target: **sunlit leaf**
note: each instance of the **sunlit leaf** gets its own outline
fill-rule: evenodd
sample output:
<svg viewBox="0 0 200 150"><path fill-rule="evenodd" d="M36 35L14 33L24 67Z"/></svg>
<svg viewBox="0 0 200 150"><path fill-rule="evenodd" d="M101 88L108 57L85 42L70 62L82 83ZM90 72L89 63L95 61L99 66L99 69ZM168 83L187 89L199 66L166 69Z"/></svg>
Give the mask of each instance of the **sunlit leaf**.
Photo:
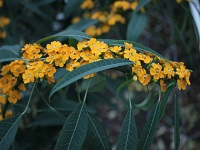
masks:
<svg viewBox="0 0 200 150"><path fill-rule="evenodd" d="M11 60L21 59L20 55L19 54L20 46L18 45L13 45L11 46L4 46L0 47L0 62L13 61Z"/></svg>
<svg viewBox="0 0 200 150"><path fill-rule="evenodd" d="M21 115L17 115L13 116L4 120L0 121L0 149L3 150L8 150L11 145L12 144L16 134L18 128L19 122L21 118Z"/></svg>
<svg viewBox="0 0 200 150"><path fill-rule="evenodd" d="M37 43L39 44L46 41L56 38L61 37L65 37L77 39L79 41L83 40L84 39L88 39L92 38L88 35L82 32L77 30L69 29L70 30L66 30L58 33L54 35L49 36L41 39L36 42Z"/></svg>
<svg viewBox="0 0 200 150"><path fill-rule="evenodd" d="M180 140L180 132L179 117L180 119L179 114L180 116L179 109L179 105L177 95L175 95L174 105L175 103L174 107L175 107L174 111L175 113L174 124L174 148L175 150L179 150Z"/></svg>
<svg viewBox="0 0 200 150"><path fill-rule="evenodd" d="M119 139L116 150L137 150L137 144L138 140L137 133L137 129L134 118L132 109L128 109L130 110L128 111L122 125L121 132L119 138Z"/></svg>
<svg viewBox="0 0 200 150"><path fill-rule="evenodd" d="M142 34L147 23L147 19L146 15L141 13L137 13L133 12L132 16L128 25L127 33L126 38L127 36L127 40L134 40L134 41L138 40L138 39L141 35Z"/></svg>
<svg viewBox="0 0 200 150"><path fill-rule="evenodd" d="M118 66L123 66L132 64L134 63L128 60L116 58L117 59L108 59L102 60L88 64L81 66L68 73L61 79L59 81L53 88L50 93L49 99L55 92L64 87L65 87L70 84L82 78L87 75L101 71L106 70L113 68L120 67Z"/></svg>
<svg viewBox="0 0 200 150"><path fill-rule="evenodd" d="M61 132L55 147L55 150L80 150L81 148L87 133L88 121L88 117L87 112L85 108L84 104L79 104L79 105L68 117Z"/></svg>
<svg viewBox="0 0 200 150"><path fill-rule="evenodd" d="M88 114L88 135L87 133L86 141L87 147L92 147L92 150L111 150L111 148L107 134L105 130L105 129L97 118L93 115L89 113Z"/></svg>
<svg viewBox="0 0 200 150"><path fill-rule="evenodd" d="M154 106L151 111L147 121L145 125L141 135L139 139L138 146L138 150L149 150L151 146L154 136L158 122L160 111L160 102L158 101Z"/></svg>

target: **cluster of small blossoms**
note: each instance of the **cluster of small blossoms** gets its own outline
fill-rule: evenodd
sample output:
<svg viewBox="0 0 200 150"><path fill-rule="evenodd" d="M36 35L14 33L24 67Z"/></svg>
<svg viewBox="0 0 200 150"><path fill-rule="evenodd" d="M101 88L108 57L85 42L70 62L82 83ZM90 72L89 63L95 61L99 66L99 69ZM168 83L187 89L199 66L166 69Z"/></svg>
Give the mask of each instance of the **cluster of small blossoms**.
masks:
<svg viewBox="0 0 200 150"><path fill-rule="evenodd" d="M147 52L138 52L134 49L132 44L124 43L124 48L120 46L110 46L102 41L99 41L94 38L89 39L91 40L84 40L80 42L74 47L66 44L62 44L58 41L54 41L44 47L40 45L36 44L27 44L21 49L22 53L22 59L14 61L6 65L1 68L0 77L0 108L4 106L7 103L11 103L15 104L19 100L21 99L21 92L26 90L25 84L31 83L38 79L39 82L45 79L50 83L54 83L54 75L57 68L61 68L65 67L67 71L71 71L80 66L94 62L104 59L117 58L127 59L133 62L132 68L129 73L131 73L134 81L138 80L138 81L145 86L151 81L160 84L161 88L164 93L168 84L174 81L177 82L178 88L180 90L185 90L187 85L191 85L190 84L189 78L191 74L190 70L186 69L184 63L180 62L167 61L162 59L157 56ZM94 76L96 74L91 74L83 78L87 78L86 79ZM1 111L0 114L1 117Z"/></svg>
<svg viewBox="0 0 200 150"><path fill-rule="evenodd" d="M6 35L6 32L4 31L4 27L10 24L10 19L9 18L4 16L0 16L0 39L5 39ZM0 0L0 9L3 5L3 0Z"/></svg>
<svg viewBox="0 0 200 150"><path fill-rule="evenodd" d="M117 23L125 24L126 20L124 16L124 13L130 12L130 10L135 10L138 4L138 2L137 1L133 1L131 2L127 0L123 0L113 1L111 4L99 7L101 4L92 0L84 0L80 7L84 10L83 17L84 18L88 18L100 20L98 25L93 25L86 29L85 32L86 33L94 37L95 36L99 36L110 31L111 26L113 26ZM72 23L76 23L76 22L80 21L80 18L79 17L75 17L72 21ZM106 9L101 9L103 7Z"/></svg>

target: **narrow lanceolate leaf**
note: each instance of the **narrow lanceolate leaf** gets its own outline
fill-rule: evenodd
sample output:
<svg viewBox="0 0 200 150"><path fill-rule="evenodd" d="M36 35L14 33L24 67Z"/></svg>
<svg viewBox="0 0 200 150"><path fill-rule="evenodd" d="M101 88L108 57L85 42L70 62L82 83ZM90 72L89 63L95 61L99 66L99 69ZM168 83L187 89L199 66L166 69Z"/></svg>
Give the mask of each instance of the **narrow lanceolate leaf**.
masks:
<svg viewBox="0 0 200 150"><path fill-rule="evenodd" d="M174 128L174 148L175 150L179 150L180 140L180 134L179 121L179 117L180 119L179 114L180 116L179 111L179 105L177 95L175 95L175 99L174 104L175 102L174 108L175 106L174 113L175 111L175 116L174 125L175 123Z"/></svg>
<svg viewBox="0 0 200 150"><path fill-rule="evenodd" d="M169 61L169 60L157 52L153 50L152 49L138 43L133 41L125 40L108 40L105 42L109 42L108 44L111 46L120 46L124 47L124 43L126 42L132 44L133 44L133 48L140 52L148 52L158 56L163 59Z"/></svg>
<svg viewBox="0 0 200 150"><path fill-rule="evenodd" d="M81 66L82 67L77 68L72 71L68 73L61 79L59 81L53 88L50 93L49 99L56 91L57 91L66 86L82 78L87 75L101 71L106 70L117 67L122 66L133 64L134 63L128 60L124 59L114 58L116 59L106 59L95 62Z"/></svg>
<svg viewBox="0 0 200 150"><path fill-rule="evenodd" d="M41 39L36 42L37 43L39 44L48 40L60 37L66 37L73 38L79 41L83 40L84 39L88 39L92 38L88 35L80 31L72 29L69 29L58 33L54 35L49 36Z"/></svg>
<svg viewBox="0 0 200 150"><path fill-rule="evenodd" d="M138 150L149 150L151 146L154 136L156 129L157 123L158 125L158 121L160 110L160 102L158 101L152 109L150 113L149 117L146 123L141 135L139 139L138 146Z"/></svg>
<svg viewBox="0 0 200 150"><path fill-rule="evenodd" d="M165 111L169 97L171 92L175 85L173 83L171 86L167 87L167 90L165 92L160 104L160 111L159 120L161 120Z"/></svg>
<svg viewBox="0 0 200 150"><path fill-rule="evenodd" d="M82 20L78 22L75 24L70 25L68 28L68 29L72 29L82 31L86 29L92 25L96 24L97 22L98 24L98 20L90 19L82 19Z"/></svg>
<svg viewBox="0 0 200 150"><path fill-rule="evenodd" d="M138 11L152 0L140 0L138 5L135 11L136 13Z"/></svg>
<svg viewBox="0 0 200 150"><path fill-rule="evenodd" d="M122 125L121 132L119 138L119 139L116 150L137 150L137 144L138 140L137 133L137 129L134 118L132 109L128 109L130 110L128 111Z"/></svg>
<svg viewBox="0 0 200 150"><path fill-rule="evenodd" d="M144 30L147 23L147 19L146 15L141 13L136 13L134 11L131 17L131 19L128 25L127 34L126 36L128 40L134 40L134 41L138 40L139 36L140 37Z"/></svg>
<svg viewBox="0 0 200 150"><path fill-rule="evenodd" d="M85 139L87 133L88 121L87 111L86 110L84 104L79 104L77 107L68 117L61 132L55 147L55 150L80 150Z"/></svg>
<svg viewBox="0 0 200 150"><path fill-rule="evenodd" d="M8 150L11 145L12 144L16 134L18 127L19 122L21 118L21 115L17 115L13 116L4 120L0 121L0 149L3 150Z"/></svg>
<svg viewBox="0 0 200 150"><path fill-rule="evenodd" d="M111 150L111 148L107 134L103 126L97 118L93 115L89 113L88 114L88 133L86 139L86 143L87 147L92 148L92 150Z"/></svg>
<svg viewBox="0 0 200 150"><path fill-rule="evenodd" d="M0 62L12 61L13 60L20 59L19 53L20 47L19 45L15 45L11 46L4 46L0 47Z"/></svg>

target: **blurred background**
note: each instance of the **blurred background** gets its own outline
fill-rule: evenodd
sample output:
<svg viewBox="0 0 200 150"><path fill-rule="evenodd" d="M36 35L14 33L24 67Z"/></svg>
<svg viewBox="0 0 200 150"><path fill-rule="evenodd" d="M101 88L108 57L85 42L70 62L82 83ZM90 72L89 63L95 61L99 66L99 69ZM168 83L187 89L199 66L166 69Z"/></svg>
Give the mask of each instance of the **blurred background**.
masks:
<svg viewBox="0 0 200 150"><path fill-rule="evenodd" d="M16 45L22 46L27 43L33 43L42 38L59 32L68 29L75 29L85 32L93 37L101 39L121 39L133 40L154 50L171 60L184 62L187 68L192 69L191 84L185 91L179 91L178 95L180 107L181 142L180 147L181 150L196 150L200 149L200 132L199 128L200 124L200 64L200 56L198 28L200 24L195 24L189 5L189 1L148 0L142 5L138 0L122 1L128 3L115 3L120 1L110 0L106 1L96 0L76 0L74 1L66 0L0 0L0 46L5 45ZM105 78L105 73L99 73L95 78L95 85L89 90L88 101L88 110L97 115L102 122L108 133L111 144L114 150L120 131L121 125L126 114L128 103L126 99L127 95L127 91L123 84L126 80L124 76L118 71L110 70ZM38 85L38 91L42 91L43 97L35 91L34 96L30 109L21 122L15 141L15 149L19 148L23 145L24 149L40 149L42 150L53 149L60 130L63 123L59 122L58 118L46 105L42 100L42 97L48 99L48 95L53 85L48 86L46 83ZM160 150L164 150L173 149L173 133L174 105L173 96L169 100L165 113L157 129L154 141L151 149ZM139 83L135 82L130 84L131 88L135 118L139 134L144 126L145 122L154 100L146 105L140 106L134 105L148 98L148 90ZM67 116L76 106L78 103L76 84L72 84L59 92L53 96L50 105ZM25 103L30 91L27 91L20 102L14 106L19 109L21 104ZM84 95L86 80L79 82L80 86L80 93ZM57 39L65 43L69 42L68 39ZM156 98L156 91L151 98Z"/></svg>

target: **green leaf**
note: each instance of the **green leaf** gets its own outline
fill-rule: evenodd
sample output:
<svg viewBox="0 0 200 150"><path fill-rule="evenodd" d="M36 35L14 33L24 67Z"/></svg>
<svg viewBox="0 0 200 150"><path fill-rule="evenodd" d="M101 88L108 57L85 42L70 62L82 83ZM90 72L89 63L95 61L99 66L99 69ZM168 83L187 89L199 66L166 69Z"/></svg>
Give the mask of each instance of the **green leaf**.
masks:
<svg viewBox="0 0 200 150"><path fill-rule="evenodd" d="M165 92L160 105L160 111L161 111L159 116L159 120L161 120L165 111L166 107L169 97L170 94L175 85L175 84L170 85L172 86L168 86Z"/></svg>
<svg viewBox="0 0 200 150"><path fill-rule="evenodd" d="M79 87L78 90L80 93L86 91L87 87L88 84L89 84L89 92L99 92L104 88L106 80L105 81L105 77L102 76L97 74L97 75L94 76L91 83L90 84L89 83L90 81L91 80L83 80L83 81Z"/></svg>
<svg viewBox="0 0 200 150"><path fill-rule="evenodd" d="M41 17L46 20L51 20L51 18L46 14L41 11L38 7L38 6L30 2L19 1L19 3L25 7L29 10Z"/></svg>
<svg viewBox="0 0 200 150"><path fill-rule="evenodd" d="M93 25L99 22L98 20L90 19L82 19L82 20L78 22L75 24L70 25L67 29L72 29L82 31L86 29L92 25Z"/></svg>
<svg viewBox="0 0 200 150"><path fill-rule="evenodd" d="M139 11L139 10L151 1L152 0L140 0L138 5L136 9L135 8L135 12Z"/></svg>
<svg viewBox="0 0 200 150"><path fill-rule="evenodd" d="M68 0L66 5L64 9L65 18L66 18L71 15L74 11L77 11L77 7L78 9L80 5L83 1L84 0Z"/></svg>
<svg viewBox="0 0 200 150"><path fill-rule="evenodd" d="M86 142L87 146L91 148L92 146L92 150L111 150L111 148L107 134L105 130L105 129L97 118L93 115L89 113L88 114L88 133L86 138Z"/></svg>
<svg viewBox="0 0 200 150"><path fill-rule="evenodd" d="M122 125L121 132L119 138L119 139L116 150L136 150L137 148L138 137L137 136L137 129L134 118L132 109L128 109L130 110L128 111Z"/></svg>
<svg viewBox="0 0 200 150"><path fill-rule="evenodd" d="M169 60L157 52L153 50L152 49L137 43L137 42L126 40L106 40L110 43L108 43L111 47L111 45L114 46L120 46L124 47L124 44L125 42L133 44L133 48L140 52L148 52L156 55L165 60L169 61Z"/></svg>
<svg viewBox="0 0 200 150"><path fill-rule="evenodd" d="M132 15L131 19L128 25L127 34L126 36L127 40L134 40L134 41L138 40L138 39L141 35L142 34L147 23L147 19L146 15L141 13L137 13L133 12Z"/></svg>
<svg viewBox="0 0 200 150"><path fill-rule="evenodd" d="M120 95L119 94L122 89L128 87L126 86L133 82L133 79L130 79L130 80L122 82L123 83L119 85L116 91L116 95Z"/></svg>
<svg viewBox="0 0 200 150"><path fill-rule="evenodd" d="M153 105L154 101L152 98L152 92L149 92L145 99L141 102L139 104L135 104L135 107L137 107L145 111L149 110L152 105Z"/></svg>
<svg viewBox="0 0 200 150"><path fill-rule="evenodd" d="M61 132L55 147L55 150L80 150L81 148L87 133L88 122L88 118L87 113L83 102L83 104L79 104L77 107L68 117Z"/></svg>
<svg viewBox="0 0 200 150"><path fill-rule="evenodd" d="M174 128L174 148L175 150L179 150L180 140L180 132L179 117L180 119L179 114L180 116L179 109L179 105L177 96L175 93L175 99L174 104L175 102L174 108L175 106L174 113L175 111L174 125L175 123Z"/></svg>
<svg viewBox="0 0 200 150"><path fill-rule="evenodd" d="M87 75L101 71L106 70L113 68L120 67L118 66L123 66L133 64L133 62L129 61L130 60L115 58L117 59L106 59L95 62L81 66L68 73L61 79L59 81L53 88L50 93L49 100L54 93L64 87L65 87L70 84L82 78Z"/></svg>
<svg viewBox="0 0 200 150"><path fill-rule="evenodd" d="M8 150L11 145L12 144L16 134L18 127L20 119L21 119L21 115L17 115L13 116L4 120L0 121L0 146L1 150Z"/></svg>
<svg viewBox="0 0 200 150"><path fill-rule="evenodd" d="M0 47L0 62L12 61L17 59L21 59L21 57L19 55L20 46L18 45L14 45L12 46L4 46Z"/></svg>
<svg viewBox="0 0 200 150"><path fill-rule="evenodd" d="M160 111L160 102L158 101L154 106L151 111L147 121L141 135L139 139L138 146L138 150L149 150L151 146L151 144L153 140L156 129L156 125L157 127Z"/></svg>
<svg viewBox="0 0 200 150"><path fill-rule="evenodd" d="M68 37L73 38L79 41L82 41L84 39L88 39L92 38L88 35L82 32L77 30L69 29L70 30L66 30L58 33L54 35L49 36L41 39L36 42L38 44L39 44L48 40L49 40L60 37Z"/></svg>

